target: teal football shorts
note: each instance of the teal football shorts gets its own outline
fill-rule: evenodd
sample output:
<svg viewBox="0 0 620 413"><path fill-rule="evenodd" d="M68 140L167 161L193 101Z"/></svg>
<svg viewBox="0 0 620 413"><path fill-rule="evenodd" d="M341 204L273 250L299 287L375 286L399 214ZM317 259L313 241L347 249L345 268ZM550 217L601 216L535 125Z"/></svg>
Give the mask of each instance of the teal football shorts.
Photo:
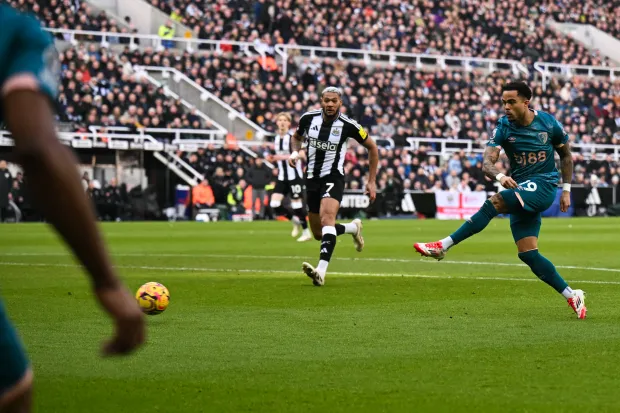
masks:
<svg viewBox="0 0 620 413"><path fill-rule="evenodd" d="M557 185L547 179L535 177L523 182L518 182L519 188L501 191L500 194L508 208L510 216L510 221L511 229L514 241L516 242L523 238L531 236L538 237L542 222L542 218L541 214L553 204L557 190Z"/></svg>

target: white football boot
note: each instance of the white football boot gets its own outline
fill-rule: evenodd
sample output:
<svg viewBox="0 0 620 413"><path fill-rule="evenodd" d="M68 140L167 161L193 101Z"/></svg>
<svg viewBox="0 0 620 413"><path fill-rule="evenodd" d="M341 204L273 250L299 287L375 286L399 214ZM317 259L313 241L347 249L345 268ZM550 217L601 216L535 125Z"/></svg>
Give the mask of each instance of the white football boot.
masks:
<svg viewBox="0 0 620 413"><path fill-rule="evenodd" d="M426 243L415 243L414 246L417 252L426 257L431 257L437 259L438 261L442 260L445 256L447 251L444 249L441 240L436 242Z"/></svg>
<svg viewBox="0 0 620 413"><path fill-rule="evenodd" d="M356 225L357 229L356 233L352 235L356 251L360 252L363 250L364 246L364 240L362 235L362 231L363 227L362 222L360 219L355 219L351 222Z"/></svg>
<svg viewBox="0 0 620 413"><path fill-rule="evenodd" d="M312 240L313 238L309 229L307 227L304 231L303 229L302 235L297 239L297 242L304 242Z"/></svg>
<svg viewBox="0 0 620 413"><path fill-rule="evenodd" d="M299 236L301 232L301 223L298 217L297 216L293 216L291 220L291 221L293 225L293 229L290 236L295 238Z"/></svg>
<svg viewBox="0 0 620 413"><path fill-rule="evenodd" d="M586 317L587 309L585 305L585 292L581 290L574 290L574 294L573 297L567 299L569 306L574 310L577 315L578 319L585 319Z"/></svg>
<svg viewBox="0 0 620 413"><path fill-rule="evenodd" d="M313 280L313 285L316 286L323 286L325 281L325 274L323 274L317 270L310 264L306 262L302 262L302 269L305 274L310 278Z"/></svg>

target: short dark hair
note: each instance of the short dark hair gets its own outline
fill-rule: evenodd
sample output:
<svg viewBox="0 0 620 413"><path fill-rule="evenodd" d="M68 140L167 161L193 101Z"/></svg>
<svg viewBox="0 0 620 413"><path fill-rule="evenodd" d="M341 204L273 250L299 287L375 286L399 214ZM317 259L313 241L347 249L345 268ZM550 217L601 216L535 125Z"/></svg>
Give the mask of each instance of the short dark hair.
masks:
<svg viewBox="0 0 620 413"><path fill-rule="evenodd" d="M525 83L521 81L513 82L508 83L503 86L502 91L517 91L518 95L530 101L532 97L532 91L530 87Z"/></svg>

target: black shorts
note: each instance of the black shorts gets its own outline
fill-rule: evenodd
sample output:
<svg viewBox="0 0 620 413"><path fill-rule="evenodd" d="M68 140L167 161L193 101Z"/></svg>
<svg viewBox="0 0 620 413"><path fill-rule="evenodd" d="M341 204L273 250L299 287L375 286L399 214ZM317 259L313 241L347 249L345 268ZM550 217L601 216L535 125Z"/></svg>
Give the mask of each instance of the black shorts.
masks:
<svg viewBox="0 0 620 413"><path fill-rule="evenodd" d="M290 192L291 198L293 200L303 199L304 184L303 184L303 179L299 178L291 181L277 181L274 189L274 193L278 193L287 196Z"/></svg>
<svg viewBox="0 0 620 413"><path fill-rule="evenodd" d="M344 176L338 175L330 175L321 178L307 179L306 180L307 203L309 212L315 213L319 213L321 201L324 198L331 198L336 200L340 203L343 197L345 182Z"/></svg>

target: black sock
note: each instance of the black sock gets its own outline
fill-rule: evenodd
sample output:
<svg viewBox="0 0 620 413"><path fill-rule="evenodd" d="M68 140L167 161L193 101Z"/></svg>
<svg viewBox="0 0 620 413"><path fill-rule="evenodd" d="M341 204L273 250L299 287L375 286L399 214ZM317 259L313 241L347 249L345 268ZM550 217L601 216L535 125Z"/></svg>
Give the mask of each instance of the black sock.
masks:
<svg viewBox="0 0 620 413"><path fill-rule="evenodd" d="M320 260L323 261L329 262L333 253L336 244L337 238L334 227L328 226L322 228L322 237L320 249Z"/></svg>
<svg viewBox="0 0 620 413"><path fill-rule="evenodd" d="M294 209L294 215L298 217L301 225L304 230L308 228L307 219L307 215L304 208L300 208L298 209Z"/></svg>
<svg viewBox="0 0 620 413"><path fill-rule="evenodd" d="M343 235L345 233L345 229L344 225L340 224L335 224L335 226L336 232L338 236Z"/></svg>
<svg viewBox="0 0 620 413"><path fill-rule="evenodd" d="M289 220L291 220L293 215L291 210L281 205L274 209L275 213L280 216L284 216Z"/></svg>

